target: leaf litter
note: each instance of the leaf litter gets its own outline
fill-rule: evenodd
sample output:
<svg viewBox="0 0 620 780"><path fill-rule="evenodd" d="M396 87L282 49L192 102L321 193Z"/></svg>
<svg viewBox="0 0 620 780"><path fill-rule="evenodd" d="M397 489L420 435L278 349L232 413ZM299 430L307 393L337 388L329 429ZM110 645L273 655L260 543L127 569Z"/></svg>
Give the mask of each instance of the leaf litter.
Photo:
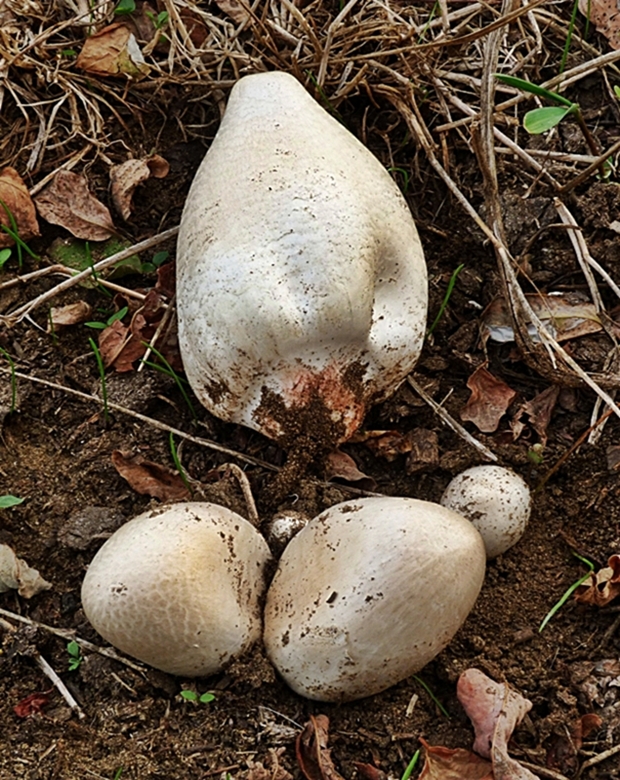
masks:
<svg viewBox="0 0 620 780"><path fill-rule="evenodd" d="M592 572L587 580L575 590L575 601L600 607L605 607L620 595L620 554L613 554L608 561L608 565L597 572Z"/></svg>
<svg viewBox="0 0 620 780"><path fill-rule="evenodd" d="M10 166L0 169L0 225L12 228L12 217L16 225L16 231L22 241L27 241L40 235L35 207L28 190L22 178L16 170ZM13 246L16 241L5 231L0 228L0 248Z"/></svg>
<svg viewBox="0 0 620 780"><path fill-rule="evenodd" d="M20 596L29 599L41 592L52 588L52 584L44 579L37 570L29 566L23 559L19 558L11 547L6 544L0 544L0 593L15 589Z"/></svg>
<svg viewBox="0 0 620 780"><path fill-rule="evenodd" d="M158 154L138 159L130 159L118 165L112 166L110 170L111 190L112 199L115 207L125 221L129 220L133 209L132 198L137 186L152 177L159 178L164 178L168 175L170 167L166 160Z"/></svg>
<svg viewBox="0 0 620 780"><path fill-rule="evenodd" d="M484 433L492 433L496 431L501 419L516 396L516 392L504 382L493 375L488 371L485 365L480 365L467 380L467 386L471 392L471 396L461 411L460 416L462 420L472 422Z"/></svg>
<svg viewBox="0 0 620 780"><path fill-rule="evenodd" d="M139 454L114 450L111 456L112 463L119 474L138 493L156 498L165 503L186 500L190 498L190 493L180 475L176 472L159 464L149 461Z"/></svg>

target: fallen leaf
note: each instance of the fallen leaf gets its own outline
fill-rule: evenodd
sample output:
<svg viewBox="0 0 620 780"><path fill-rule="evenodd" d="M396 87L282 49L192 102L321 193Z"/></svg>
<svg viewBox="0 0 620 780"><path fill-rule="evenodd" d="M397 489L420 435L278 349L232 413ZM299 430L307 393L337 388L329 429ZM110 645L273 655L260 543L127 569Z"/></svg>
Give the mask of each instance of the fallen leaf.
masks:
<svg viewBox="0 0 620 780"><path fill-rule="evenodd" d="M583 740L592 732L599 729L603 721L599 716L593 713L589 713L579 718L569 727L564 726L562 733L554 733L547 750L546 763L547 768L560 770L565 775L573 775L577 772L579 764L578 753L582 749Z"/></svg>
<svg viewBox="0 0 620 780"><path fill-rule="evenodd" d="M388 775L380 769L371 764L354 761L353 763L357 770L358 776L365 780L388 780Z"/></svg>
<svg viewBox="0 0 620 780"><path fill-rule="evenodd" d="M120 320L115 320L112 324L103 329L99 335L98 346L105 368L110 367L118 357L123 348L127 343L130 337L129 328L123 324ZM131 364L129 370L133 370L133 365Z"/></svg>
<svg viewBox="0 0 620 780"><path fill-rule="evenodd" d="M608 560L608 566L590 574L589 579L579 586L575 592L575 600L581 603L604 607L616 598L620 593L620 555L614 554Z"/></svg>
<svg viewBox="0 0 620 780"><path fill-rule="evenodd" d="M352 482L359 483L363 481L368 490L373 490L376 485L375 481L370 477L359 470L353 458L347 454L339 450L335 450L326 457L325 464L325 477L327 481L335 479L341 479L347 482Z"/></svg>
<svg viewBox="0 0 620 780"><path fill-rule="evenodd" d="M128 220L132 212L132 199L134 191L139 184L147 180L152 176L156 178L163 178L168 175L169 166L166 160L157 154L146 158L128 160L120 165L112 166L110 172L112 201L124 220Z"/></svg>
<svg viewBox="0 0 620 780"><path fill-rule="evenodd" d="M217 6L235 22L239 24L247 21L250 17L250 13L246 5L238 0L215 0Z"/></svg>
<svg viewBox="0 0 620 780"><path fill-rule="evenodd" d="M417 428L410 432L409 438L411 450L406 462L406 470L407 474L412 474L424 470L434 469L439 463L439 453L438 436L436 432L427 429Z"/></svg>
<svg viewBox="0 0 620 780"><path fill-rule="evenodd" d="M509 756L507 750L508 742L514 730L533 705L506 683L496 683L478 669L470 668L460 675L457 685L457 697L472 722L475 733L474 751L485 758L491 758L494 780L537 780L536 776Z"/></svg>
<svg viewBox="0 0 620 780"><path fill-rule="evenodd" d="M540 318L548 332L559 342L598 332L603 329L594 305L578 293L556 294L530 294L526 297L535 314ZM500 343L511 342L515 340L509 308L504 298L495 298L481 316L480 326L483 342L489 338ZM529 322L526 329L534 342L539 342L540 338L535 325Z"/></svg>
<svg viewBox="0 0 620 780"><path fill-rule="evenodd" d="M553 385L538 394L531 400L524 403L519 407L512 420L511 425L514 441L520 436L525 426L521 419L524 414L528 415L530 424L539 436L541 444L545 447L547 440L547 429L554 409L560 393L560 386Z"/></svg>
<svg viewBox="0 0 620 780"><path fill-rule="evenodd" d="M90 319L92 314L92 308L86 301L78 301L78 302L59 307L52 307L50 311L50 319L47 330L48 333L59 328L81 323Z"/></svg>
<svg viewBox="0 0 620 780"><path fill-rule="evenodd" d="M269 748L268 756L264 764L259 761L248 760L248 771L242 774L244 780L293 780L293 775L280 765L280 757L285 753L285 748L281 747L279 748Z"/></svg>
<svg viewBox="0 0 620 780"><path fill-rule="evenodd" d="M491 763L468 750L460 748L453 749L437 746L431 746L420 736L419 741L423 745L425 753L425 763L418 780L493 780L492 767Z"/></svg>
<svg viewBox="0 0 620 780"><path fill-rule="evenodd" d="M112 462L117 471L130 485L138 493L157 498L163 502L172 502L186 500L191 496L179 474L165 467L147 460L140 455L114 450L111 456Z"/></svg>
<svg viewBox="0 0 620 780"><path fill-rule="evenodd" d="M40 576L38 571L32 568L22 559L18 558L12 548L5 544L0 544L0 592L5 592L14 589L25 598L30 598L44 590L49 590L53 586Z"/></svg>
<svg viewBox="0 0 620 780"><path fill-rule="evenodd" d="M612 49L616 50L620 49L620 8L616 0L579 0L579 9L581 13L589 19L591 23L595 25L596 29L608 39L609 44Z"/></svg>
<svg viewBox="0 0 620 780"><path fill-rule="evenodd" d="M47 692L33 693L23 699L14 706L13 709L16 715L21 718L25 718L30 717L36 714L42 714L43 708L48 702L51 691Z"/></svg>
<svg viewBox="0 0 620 780"><path fill-rule="evenodd" d="M155 289L169 299L170 299L175 295L176 283L176 272L175 263L169 262L161 266L157 270L157 280Z"/></svg>
<svg viewBox="0 0 620 780"><path fill-rule="evenodd" d="M467 386L472 394L460 414L462 420L473 422L483 433L491 433L496 431L500 421L516 395L516 392L501 380L495 377L482 365L474 371L467 381Z"/></svg>
<svg viewBox="0 0 620 780"><path fill-rule="evenodd" d="M68 171L58 171L51 183L34 198L38 212L46 221L63 227L78 238L90 241L105 241L117 232L113 224L109 209L90 193L86 179L81 175Z"/></svg>
<svg viewBox="0 0 620 780"><path fill-rule="evenodd" d="M297 736L296 747L296 755L301 771L307 780L343 780L342 776L338 773L331 759L331 751L327 748L328 740L329 718L324 715L311 716L301 733Z"/></svg>
<svg viewBox="0 0 620 780"><path fill-rule="evenodd" d="M127 26L122 23L116 23L104 28L87 39L76 61L76 66L89 73L99 76L126 76L137 79L144 77L149 73L150 69L145 61L141 50L134 35Z"/></svg>
<svg viewBox="0 0 620 780"><path fill-rule="evenodd" d="M11 228L11 220L6 210L7 208L16 222L18 236L25 242L40 234L34 205L24 181L16 170L11 167L6 167L0 170L0 200L6 207L6 209L0 204L0 224ZM15 242L4 230L0 229L0 248L12 246Z"/></svg>

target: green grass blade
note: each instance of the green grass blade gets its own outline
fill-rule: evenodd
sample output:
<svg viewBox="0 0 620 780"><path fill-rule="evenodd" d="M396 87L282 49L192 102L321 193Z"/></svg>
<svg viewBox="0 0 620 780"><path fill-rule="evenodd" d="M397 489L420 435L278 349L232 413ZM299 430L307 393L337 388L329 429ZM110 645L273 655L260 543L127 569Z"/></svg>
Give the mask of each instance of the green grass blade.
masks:
<svg viewBox="0 0 620 780"><path fill-rule="evenodd" d="M183 380L174 370L170 364L162 354L157 349L146 342L141 342L145 347L150 349L162 362L166 370L164 373L166 373L174 379L189 409L193 419L196 420L197 416L195 410L183 385ZM146 361L142 361L149 365L151 365L156 368L160 368L157 366Z"/></svg>
<svg viewBox="0 0 620 780"><path fill-rule="evenodd" d="M89 338L89 343L95 355L97 362L100 378L102 389L102 396L104 407L104 419L106 426L109 419L109 415L107 391L107 387L105 373L105 369L101 353L95 341L91 338Z"/></svg>
<svg viewBox="0 0 620 780"><path fill-rule="evenodd" d="M543 107L527 112L523 121L523 125L527 132L533 135L541 134L549 130L558 125L566 115L572 112L572 108L564 107Z"/></svg>
<svg viewBox="0 0 620 780"><path fill-rule="evenodd" d="M441 319L449 302L451 296L459 274L464 267L464 264L460 264L451 275L445 295L437 315L426 334L427 339L431 335Z"/></svg>
<svg viewBox="0 0 620 780"><path fill-rule="evenodd" d="M550 91L540 86L519 78L503 74L494 74L499 81L522 91L527 92L568 107L573 107L573 102L555 92Z"/></svg>
<svg viewBox="0 0 620 780"><path fill-rule="evenodd" d="M400 780L409 780L414 769L419 759L420 753L420 748L414 754L411 760L405 770Z"/></svg>
<svg viewBox="0 0 620 780"><path fill-rule="evenodd" d="M433 692L430 688L419 676L413 675L413 679L419 683L442 713L448 720L452 720L450 715L445 708L437 698Z"/></svg>
<svg viewBox="0 0 620 780"><path fill-rule="evenodd" d="M190 494L193 495L193 491L190 485L185 471L181 463L176 447L172 431L169 433L169 445L173 461L184 485Z"/></svg>
<svg viewBox="0 0 620 780"><path fill-rule="evenodd" d="M579 3L579 0L574 0L572 12L567 35L560 64L559 71L560 75L564 72L573 35Z"/></svg>
<svg viewBox="0 0 620 780"><path fill-rule="evenodd" d="M541 633L553 617L568 600L578 587L584 583L590 576L594 570L594 564L587 559L579 555L573 551L573 555L589 567L589 571L569 587L547 614L543 620L539 628L539 633Z"/></svg>

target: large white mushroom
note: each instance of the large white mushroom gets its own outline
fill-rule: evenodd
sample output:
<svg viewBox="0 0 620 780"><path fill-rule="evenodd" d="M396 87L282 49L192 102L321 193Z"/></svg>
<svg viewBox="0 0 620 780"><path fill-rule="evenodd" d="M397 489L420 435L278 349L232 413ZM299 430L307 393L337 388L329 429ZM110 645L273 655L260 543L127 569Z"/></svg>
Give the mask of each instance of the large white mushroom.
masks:
<svg viewBox="0 0 620 780"><path fill-rule="evenodd" d="M266 599L264 639L269 658L294 691L309 698L324 701L346 701L373 695L419 670L446 646L472 609L482 585L485 569L485 553L482 539L469 521L441 505L413 499L384 497L350 501L334 506L314 519L292 539L283 554Z"/></svg>
<svg viewBox="0 0 620 780"><path fill-rule="evenodd" d="M230 661L244 652L261 636L260 601L265 588L264 569L271 556L266 542L251 524L235 513L215 504L203 503L180 503L145 513L126 523L102 546L89 567L82 586L82 604L87 617L96 630L115 647L160 670L180 676L205 676L218 672Z"/></svg>
<svg viewBox="0 0 620 780"><path fill-rule="evenodd" d="M309 424L322 427L322 437L334 442L347 439L360 424L367 407L392 393L414 366L422 346L426 322L427 282L423 253L414 222L403 196L383 166L352 134L318 105L295 78L279 71L243 77L232 90L223 121L190 189L181 221L177 258L177 301L181 352L188 379L199 400L214 414L226 420L241 423L288 444Z"/></svg>

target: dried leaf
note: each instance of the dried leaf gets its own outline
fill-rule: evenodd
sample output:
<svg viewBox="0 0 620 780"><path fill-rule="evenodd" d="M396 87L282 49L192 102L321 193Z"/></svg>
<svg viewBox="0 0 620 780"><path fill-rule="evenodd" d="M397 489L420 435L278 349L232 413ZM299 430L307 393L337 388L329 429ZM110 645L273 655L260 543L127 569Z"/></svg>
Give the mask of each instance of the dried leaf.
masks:
<svg viewBox="0 0 620 780"><path fill-rule="evenodd" d="M0 170L0 198L15 220L18 235L24 242L40 234L34 205L24 181L16 170L11 167L6 167ZM5 231L0 229L0 248L12 246L15 242ZM11 220L4 207L0 203L0 224L11 228Z"/></svg>
<svg viewBox="0 0 620 780"><path fill-rule="evenodd" d="M600 607L604 607L616 598L620 593L620 555L614 554L608 560L608 566L595 573L591 573L589 579L577 588L575 595L575 600L581 603L594 605Z"/></svg>
<svg viewBox="0 0 620 780"><path fill-rule="evenodd" d="M560 387L553 385L538 394L531 400L524 403L520 406L515 414L511 423L511 427L513 431L513 437L516 441L525 426L521 419L524 414L528 415L530 424L539 436L541 444L545 447L547 440L547 429L554 409L560 393Z"/></svg>
<svg viewBox="0 0 620 780"><path fill-rule="evenodd" d="M16 715L21 718L25 718L30 717L36 714L41 714L44 706L48 703L50 691L48 692L33 693L23 699L14 706L13 709Z"/></svg>
<svg viewBox="0 0 620 780"><path fill-rule="evenodd" d="M86 301L78 301L78 302L59 307L52 307L50 313L50 321L47 330L48 333L59 328L84 322L90 319L92 314L92 308Z"/></svg>
<svg viewBox="0 0 620 780"><path fill-rule="evenodd" d="M476 369L467 382L467 386L471 391L471 396L460 414L462 421L472 421L482 432L491 433L496 431L500 421L516 395L515 391L502 381L493 376L483 365Z"/></svg>
<svg viewBox="0 0 620 780"><path fill-rule="evenodd" d="M17 589L18 593L25 598L30 598L44 590L49 590L53 586L40 576L38 571L28 566L26 562L18 557L10 546L5 544L0 544L0 592L5 592L11 589Z"/></svg>
<svg viewBox="0 0 620 780"><path fill-rule="evenodd" d="M419 740L425 751L425 763L418 780L493 780L492 767L490 762L463 748L452 749L436 746L430 746L421 736Z"/></svg>
<svg viewBox="0 0 620 780"><path fill-rule="evenodd" d="M328 740L329 718L324 715L310 716L303 730L298 736L296 743L296 754L301 771L307 780L343 780L342 776L336 771L331 758L331 751L327 748Z"/></svg>
<svg viewBox="0 0 620 780"><path fill-rule="evenodd" d="M269 748L269 753L264 765L261 761L248 761L248 771L243 774L244 780L293 780L293 775L280 765L280 759L286 749L282 747L280 748Z"/></svg>
<svg viewBox="0 0 620 780"><path fill-rule="evenodd" d="M160 178L166 177L170 169L167 161L159 155L153 155L152 157L128 160L122 164L113 166L110 171L112 201L124 220L128 220L132 212L132 197L137 186L151 177Z"/></svg>
<svg viewBox="0 0 620 780"><path fill-rule="evenodd" d="M115 23L87 38L81 51L76 60L76 66L89 73L99 76L127 76L137 79L141 78L148 74L150 69L146 63L135 36L124 23Z"/></svg>
<svg viewBox="0 0 620 780"><path fill-rule="evenodd" d="M540 318L548 332L558 341L563 341L602 331L602 326L594 305L577 292L567 294L527 294L526 297L535 314ZM494 341L502 343L515 341L509 309L504 298L496 298L483 312L480 324L481 334L484 341L490 338ZM534 342L539 342L540 338L535 325L527 323L528 332Z"/></svg>
<svg viewBox="0 0 620 780"><path fill-rule="evenodd" d="M357 770L358 776L364 780L388 780L388 775L380 769L371 764L354 761L353 763Z"/></svg>
<svg viewBox="0 0 620 780"><path fill-rule="evenodd" d="M359 483L364 481L365 485L372 485L366 488L371 491L376 485L375 481L370 477L359 470L354 460L347 454L339 450L335 450L326 457L325 464L325 478L329 481L333 479L341 479L345 481Z"/></svg>
<svg viewBox="0 0 620 780"><path fill-rule="evenodd" d="M170 299L174 296L176 287L176 272L175 263L171 262L168 262L157 269L157 280L155 289L163 295Z"/></svg>
<svg viewBox="0 0 620 780"><path fill-rule="evenodd" d="M602 719L594 713L589 713L576 720L568 730L565 726L562 733L554 733L547 751L546 764L548 768L560 770L564 774L574 775L578 769L578 751L582 748L583 740L592 732L599 729L602 724Z"/></svg>
<svg viewBox="0 0 620 780"><path fill-rule="evenodd" d="M494 780L537 780L534 775L509 756L507 750L508 742L514 730L533 705L506 683L496 683L478 669L470 668L460 675L457 686L457 697L472 722L476 736L473 748L479 755L492 760Z"/></svg>
<svg viewBox="0 0 620 780"><path fill-rule="evenodd" d="M240 24L246 21L250 18L250 14L248 10L247 5L239 0L215 0L217 6L235 22L235 23Z"/></svg>
<svg viewBox="0 0 620 780"><path fill-rule="evenodd" d="M584 16L588 17L591 23L595 25L597 30L607 38L611 48L615 50L620 49L620 8L616 0L579 0L579 10Z"/></svg>
<svg viewBox="0 0 620 780"><path fill-rule="evenodd" d="M86 179L82 176L70 171L58 171L51 183L35 197L35 204L40 215L50 223L62 226L78 238L93 241L104 241L116 233L109 210L90 193Z"/></svg>
<svg viewBox="0 0 620 780"><path fill-rule="evenodd" d="M112 462L117 471L129 484L136 492L157 498L164 502L170 502L186 500L191 496L179 474L158 464L146 460L141 455L115 450L111 456Z"/></svg>

